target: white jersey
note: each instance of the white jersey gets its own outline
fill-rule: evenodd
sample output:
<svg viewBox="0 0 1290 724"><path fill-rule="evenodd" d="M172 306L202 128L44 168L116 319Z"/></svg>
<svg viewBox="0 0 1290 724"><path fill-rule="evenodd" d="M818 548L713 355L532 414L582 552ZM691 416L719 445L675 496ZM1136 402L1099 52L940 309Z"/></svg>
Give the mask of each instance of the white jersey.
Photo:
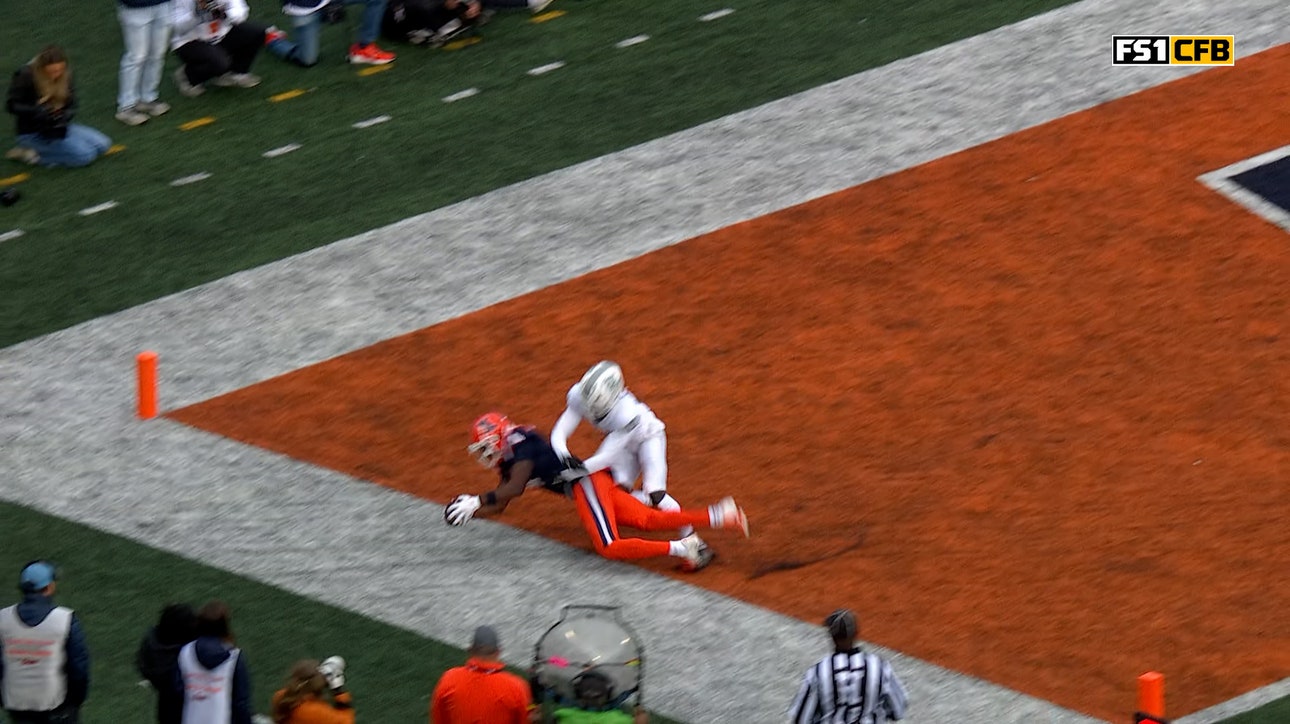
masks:
<svg viewBox="0 0 1290 724"><path fill-rule="evenodd" d="M550 443L558 455L568 455L568 439L583 419L590 422L606 436L593 456L584 461L589 472L609 469L617 483L630 489L637 477L643 475L642 485L647 493L666 489L665 425L650 408L639 400L629 390L624 390L606 415L599 420L593 419L587 412L578 389L579 385L575 383L566 396L567 407L551 430Z"/></svg>
<svg viewBox="0 0 1290 724"><path fill-rule="evenodd" d="M0 611L0 639L3 643L4 677L0 694L5 709L20 711L50 711L62 704L66 696L67 685L64 669L66 661L66 645L72 621L72 611L64 607L56 607L36 626L28 626L18 617L16 604Z"/></svg>

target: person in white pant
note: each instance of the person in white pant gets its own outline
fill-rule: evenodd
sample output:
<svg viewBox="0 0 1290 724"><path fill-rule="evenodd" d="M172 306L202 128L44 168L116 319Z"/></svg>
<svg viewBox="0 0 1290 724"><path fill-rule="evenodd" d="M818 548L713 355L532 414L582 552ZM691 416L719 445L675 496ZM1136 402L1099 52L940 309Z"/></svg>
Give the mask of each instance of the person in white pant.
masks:
<svg viewBox="0 0 1290 724"><path fill-rule="evenodd" d="M664 511L677 511L682 507L667 491L666 433L664 424L651 409L626 388L623 374L619 364L605 360L594 365L568 390L565 409L553 426L550 437L551 446L562 459L577 459L569 452L568 439L584 419L606 435L596 452L581 463L588 473L609 470L617 484L627 490L641 502ZM679 531L682 537L691 535L694 528L687 526ZM639 476L642 488L636 490L635 483ZM703 544L707 556L711 558L711 551Z"/></svg>
<svg viewBox="0 0 1290 724"><path fill-rule="evenodd" d="M138 126L151 118L167 113L171 106L159 100L159 85L167 52L173 12L171 0L117 0L117 13L121 28L125 47L120 64L116 119L127 125Z"/></svg>

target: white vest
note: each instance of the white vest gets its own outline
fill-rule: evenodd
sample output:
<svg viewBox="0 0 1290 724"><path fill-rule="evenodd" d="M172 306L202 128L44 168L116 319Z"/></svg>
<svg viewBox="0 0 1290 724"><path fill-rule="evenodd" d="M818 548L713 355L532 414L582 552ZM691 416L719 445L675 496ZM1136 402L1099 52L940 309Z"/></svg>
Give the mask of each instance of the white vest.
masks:
<svg viewBox="0 0 1290 724"><path fill-rule="evenodd" d="M72 619L72 610L64 607L55 607L41 623L33 627L28 626L18 617L16 604L0 611L0 640L3 644L4 678L0 692L6 709L18 711L51 711L63 703L66 697L67 685L64 670L66 662L66 644Z"/></svg>
<svg viewBox="0 0 1290 724"><path fill-rule="evenodd" d="M228 724L231 720L233 674L239 653L239 648L230 650L228 659L212 670L208 670L198 661L195 651L195 642L190 642L179 652L178 663L184 685L184 696L182 724Z"/></svg>

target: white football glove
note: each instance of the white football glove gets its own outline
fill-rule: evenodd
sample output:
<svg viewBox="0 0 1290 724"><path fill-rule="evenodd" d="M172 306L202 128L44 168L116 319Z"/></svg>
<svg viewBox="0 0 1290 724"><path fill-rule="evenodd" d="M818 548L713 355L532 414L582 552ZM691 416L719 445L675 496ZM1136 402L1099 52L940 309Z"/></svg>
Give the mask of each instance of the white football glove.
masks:
<svg viewBox="0 0 1290 724"><path fill-rule="evenodd" d="M332 656L323 661L318 668L319 673L323 675L327 682L328 688L334 690L343 687L345 682L345 678L344 674L346 663L342 657L338 656Z"/></svg>
<svg viewBox="0 0 1290 724"><path fill-rule="evenodd" d="M458 496L453 502L448 505L445 511L445 520L450 524L456 526L462 526L471 519L476 511L481 507L482 502L479 496L462 494Z"/></svg>

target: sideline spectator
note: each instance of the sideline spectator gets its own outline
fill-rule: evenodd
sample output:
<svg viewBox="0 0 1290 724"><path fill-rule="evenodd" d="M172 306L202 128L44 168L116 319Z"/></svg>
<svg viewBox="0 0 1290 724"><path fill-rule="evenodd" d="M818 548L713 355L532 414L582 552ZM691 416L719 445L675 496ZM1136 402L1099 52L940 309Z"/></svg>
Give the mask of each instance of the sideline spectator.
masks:
<svg viewBox="0 0 1290 724"><path fill-rule="evenodd" d="M48 561L38 560L29 563L21 569L19 586L23 601L0 611L0 696L13 724L76 724L79 719L79 709L88 695L90 665L89 654L78 618L71 609L55 605L52 599L57 587L56 567Z"/></svg>
<svg viewBox="0 0 1290 724"><path fill-rule="evenodd" d="M208 80L216 86L250 88L260 85L261 79L250 73L250 68L261 48L265 45L267 26L249 19L249 7L244 0L174 0L173 32L172 48L183 63L173 76L181 95L195 97L204 94Z"/></svg>
<svg viewBox="0 0 1290 724"><path fill-rule="evenodd" d="M469 2L461 0L389 0L382 24L382 36L389 40L433 47L439 47L457 36L470 30L483 22L482 10L478 1Z"/></svg>
<svg viewBox="0 0 1290 724"><path fill-rule="evenodd" d="M573 682L573 688L576 701L571 705L562 706L553 710L553 719L559 724L649 724L649 714L641 707L636 707L633 714L629 714L621 708L613 706L615 694L613 681L601 672L591 669L579 675Z"/></svg>
<svg viewBox="0 0 1290 724"><path fill-rule="evenodd" d="M359 4L363 6L356 42L350 46L347 57L349 63L356 64L383 65L392 62L396 56L379 48L375 43L380 31L387 0L283 0L283 13L292 18L294 41L289 39L274 27L266 39L269 50L279 57L304 67L316 65L319 59L321 26L327 17L342 17L344 5Z"/></svg>
<svg viewBox="0 0 1290 724"><path fill-rule="evenodd" d="M488 722L492 724L525 724L530 721L532 702L530 685L522 678L504 670L505 666L500 657L500 646L498 634L491 626L480 626L474 632L466 664L446 671L440 679L434 691L429 720L434 724L471 724L475 722Z"/></svg>
<svg viewBox="0 0 1290 724"><path fill-rule="evenodd" d="M170 106L159 100L159 85L164 64L172 18L171 0L117 0L117 12L125 46L120 64L116 119L129 126L136 126L169 111Z"/></svg>
<svg viewBox="0 0 1290 724"><path fill-rule="evenodd" d="M210 601L198 611L196 625L197 638L179 651L177 676L172 681L172 690L183 697L183 723L188 724L252 724L250 677L244 657L236 646L231 626L231 616L228 606L221 601Z"/></svg>
<svg viewBox="0 0 1290 724"><path fill-rule="evenodd" d="M800 688L789 710L789 719L792 724L810 724L839 722L846 724L874 724L878 722L903 719L907 708L907 692L888 662L876 654L866 653L856 646L855 639L858 633L858 624L854 613L847 609L839 609L828 616L824 623L833 641L836 650L806 671Z"/></svg>
<svg viewBox="0 0 1290 724"><path fill-rule="evenodd" d="M136 653L136 669L152 686L157 694L157 724L182 724L183 698L171 689L178 670L178 656L181 649L196 638L196 615L192 607L186 603L168 604L161 612L158 623L145 634Z"/></svg>
<svg viewBox="0 0 1290 724"><path fill-rule="evenodd" d="M345 689L345 660L338 656L333 656L320 663L314 660L300 660L293 665L284 688L276 692L273 698L272 715L275 724L354 724L355 718L352 697ZM330 691L331 702L324 700L324 691Z"/></svg>
<svg viewBox="0 0 1290 724"><path fill-rule="evenodd" d="M77 167L86 166L105 153L111 147L111 139L93 128L72 122L78 105L67 55L59 46L51 45L42 50L35 58L15 72L8 90L6 109L16 117L17 146L6 153L6 158L34 165Z"/></svg>

